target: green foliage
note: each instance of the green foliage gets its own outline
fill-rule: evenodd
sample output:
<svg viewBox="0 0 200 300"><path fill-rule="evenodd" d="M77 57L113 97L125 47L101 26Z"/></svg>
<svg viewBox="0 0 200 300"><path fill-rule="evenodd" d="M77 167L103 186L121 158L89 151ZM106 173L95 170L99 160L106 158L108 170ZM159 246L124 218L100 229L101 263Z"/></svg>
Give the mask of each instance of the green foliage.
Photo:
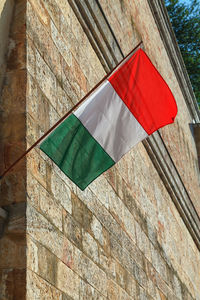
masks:
<svg viewBox="0 0 200 300"><path fill-rule="evenodd" d="M165 0L165 2L170 18L180 49L188 72L199 106L200 108L200 0L191 0L185 3L179 0Z"/></svg>

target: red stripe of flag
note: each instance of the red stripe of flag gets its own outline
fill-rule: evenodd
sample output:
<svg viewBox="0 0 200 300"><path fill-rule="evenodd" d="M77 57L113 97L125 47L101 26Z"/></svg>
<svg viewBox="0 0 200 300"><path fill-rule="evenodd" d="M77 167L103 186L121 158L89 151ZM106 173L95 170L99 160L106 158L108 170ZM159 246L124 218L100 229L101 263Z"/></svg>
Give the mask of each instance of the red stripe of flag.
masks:
<svg viewBox="0 0 200 300"><path fill-rule="evenodd" d="M139 49L136 53L113 74L108 79L117 93L144 129L149 135L158 129L168 124L173 123L177 112L177 106L173 95L168 86L142 49Z"/></svg>

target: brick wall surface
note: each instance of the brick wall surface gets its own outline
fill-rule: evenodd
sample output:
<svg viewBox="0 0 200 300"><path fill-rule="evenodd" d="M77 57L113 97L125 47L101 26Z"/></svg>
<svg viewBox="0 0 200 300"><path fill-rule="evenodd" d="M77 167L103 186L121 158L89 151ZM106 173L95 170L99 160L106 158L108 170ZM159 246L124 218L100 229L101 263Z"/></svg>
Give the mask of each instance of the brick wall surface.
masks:
<svg viewBox="0 0 200 300"><path fill-rule="evenodd" d="M2 286L0 299L57 300L87 299L131 300L158 300L185 300L200 299L200 258L199 251L176 208L142 143L140 143L126 155L112 168L97 179L82 193L37 147L31 151L25 160L4 179L2 193L4 206L15 203L26 204L26 239L24 235L24 228L20 233L13 229L12 234L7 233L1 243L1 262L6 254L5 249L13 249L8 256L9 266L1 264ZM16 45L9 60L7 69L8 85L4 87L1 110L6 112L5 125L11 131L7 133L5 128L2 134L4 143L13 149L13 145L20 145L16 151L22 151L26 139L26 147L30 146L105 75L104 69L89 41L81 25L67 0L16 0L15 16L22 15L13 19L13 39ZM200 211L198 204L199 186L195 147L188 125L192 121L179 86L177 82L149 7L147 0L136 1L120 0L100 1L100 4L125 55L142 39L146 51L174 93L178 104L179 112L175 123L161 130L161 134L176 165L182 179L198 211ZM21 285L26 284L26 294L14 294L15 286L11 278L20 278ZM12 153L4 149L7 159L13 161ZM21 236L21 244L13 238ZM12 274L8 276L8 270L13 269ZM24 223L25 212L21 217ZM23 274L16 272L17 267ZM26 45L26 57L23 51Z"/></svg>

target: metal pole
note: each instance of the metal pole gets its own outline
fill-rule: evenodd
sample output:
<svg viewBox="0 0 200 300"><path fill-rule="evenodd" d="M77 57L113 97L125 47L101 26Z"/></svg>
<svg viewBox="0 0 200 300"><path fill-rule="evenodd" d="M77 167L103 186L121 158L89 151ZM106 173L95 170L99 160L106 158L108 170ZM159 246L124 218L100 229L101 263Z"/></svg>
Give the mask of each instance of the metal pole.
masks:
<svg viewBox="0 0 200 300"><path fill-rule="evenodd" d="M24 157L34 148L50 133L65 119L84 101L90 94L100 86L102 82L108 78L119 66L121 64L135 51L137 50L142 43L142 40L136 47L129 52L127 56L122 59L115 67L114 69L107 74L105 76L99 83L82 98L76 105L72 108L55 124L42 136L28 149L9 167L0 175L0 179L1 179Z"/></svg>

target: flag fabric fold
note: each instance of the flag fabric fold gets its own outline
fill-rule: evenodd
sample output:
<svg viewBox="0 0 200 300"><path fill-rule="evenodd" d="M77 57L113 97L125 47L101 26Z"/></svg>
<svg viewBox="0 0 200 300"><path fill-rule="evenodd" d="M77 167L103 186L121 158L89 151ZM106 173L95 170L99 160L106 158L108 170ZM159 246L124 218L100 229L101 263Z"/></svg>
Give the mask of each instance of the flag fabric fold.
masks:
<svg viewBox="0 0 200 300"><path fill-rule="evenodd" d="M69 178L83 191L95 178L112 166L135 145L160 128L166 125L174 122L177 112L177 108L175 100L168 86L151 62L143 50L139 49L90 95L84 103L72 114L61 123L40 145L40 149L48 155Z"/></svg>

